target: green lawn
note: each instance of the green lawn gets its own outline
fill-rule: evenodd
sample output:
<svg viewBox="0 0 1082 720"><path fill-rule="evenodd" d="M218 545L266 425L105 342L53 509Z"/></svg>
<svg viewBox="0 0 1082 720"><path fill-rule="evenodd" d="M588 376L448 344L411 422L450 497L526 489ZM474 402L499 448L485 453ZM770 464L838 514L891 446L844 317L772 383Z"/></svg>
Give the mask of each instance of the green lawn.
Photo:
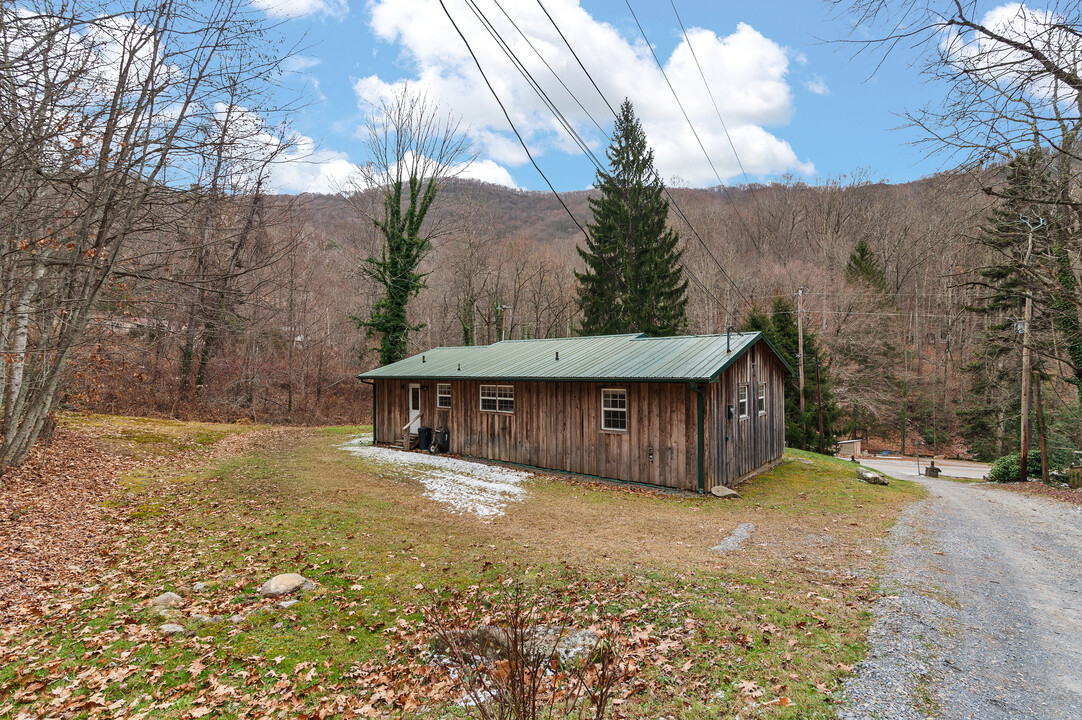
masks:
<svg viewBox="0 0 1082 720"><path fill-rule="evenodd" d="M857 482L851 463L790 450L781 466L741 487L742 500L731 501L539 476L526 482L526 498L490 520L453 513L428 497L408 469L349 455L337 446L367 428L267 429L73 416L64 421L124 453L150 446L155 456L220 443L226 450L154 463L126 477L108 507L111 540L101 564L0 640L0 716L143 717L159 718L341 716L462 717L444 669L429 662L426 641L432 630L422 614L440 591L460 590L491 604L513 583L523 584L547 613L572 618L575 626L608 626L621 641L631 671L619 688L615 717L833 717L840 683L863 654L883 536L904 504L922 494L918 486L898 480L885 488ZM255 591L266 578L297 571L317 584L288 610L259 599ZM162 636L146 602L166 590L186 595L182 616L192 635ZM743 549L720 555L709 550L742 522L756 525ZM184 618L245 613L262 604L270 608L239 621L196 625ZM209 583L207 592L189 593L195 582Z"/></svg>

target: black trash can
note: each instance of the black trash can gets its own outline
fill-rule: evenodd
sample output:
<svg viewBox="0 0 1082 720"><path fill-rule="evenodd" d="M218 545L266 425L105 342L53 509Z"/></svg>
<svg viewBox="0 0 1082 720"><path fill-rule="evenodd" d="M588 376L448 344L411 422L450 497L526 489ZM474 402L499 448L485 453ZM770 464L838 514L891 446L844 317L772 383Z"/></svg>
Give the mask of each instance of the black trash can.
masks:
<svg viewBox="0 0 1082 720"><path fill-rule="evenodd" d="M428 426L421 426L418 430L418 449L424 451L429 450L432 444L433 436L433 429Z"/></svg>
<svg viewBox="0 0 1082 720"><path fill-rule="evenodd" d="M437 429L434 441L437 450L442 453L446 453L449 449L449 429L445 427Z"/></svg>

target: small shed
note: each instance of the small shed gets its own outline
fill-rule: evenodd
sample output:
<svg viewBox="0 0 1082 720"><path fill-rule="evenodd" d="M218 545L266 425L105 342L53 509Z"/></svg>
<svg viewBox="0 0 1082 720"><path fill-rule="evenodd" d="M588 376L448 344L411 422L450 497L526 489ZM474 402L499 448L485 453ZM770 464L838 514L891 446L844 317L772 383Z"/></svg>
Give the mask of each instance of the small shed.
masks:
<svg viewBox="0 0 1082 720"><path fill-rule="evenodd" d="M838 441L838 457L849 458L857 457L862 454L861 439L848 440Z"/></svg>
<svg viewBox="0 0 1082 720"><path fill-rule="evenodd" d="M373 385L374 440L384 445L401 443L405 432L416 432L423 426L449 431L449 451L460 455L629 482L708 493L716 485L732 486L775 464L783 454L785 433L784 379L793 372L761 332L672 337L650 337L643 334L507 341L487 346L436 348L358 376Z"/></svg>

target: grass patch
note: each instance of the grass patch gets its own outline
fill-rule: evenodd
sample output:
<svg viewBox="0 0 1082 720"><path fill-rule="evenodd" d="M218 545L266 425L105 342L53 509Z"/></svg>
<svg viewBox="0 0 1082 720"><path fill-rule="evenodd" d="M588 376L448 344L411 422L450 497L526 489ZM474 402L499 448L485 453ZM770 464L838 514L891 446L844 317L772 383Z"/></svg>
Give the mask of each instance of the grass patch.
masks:
<svg viewBox="0 0 1082 720"><path fill-rule="evenodd" d="M108 509L117 530L100 566L57 594L41 616L0 641L0 699L1 716L5 711L86 716L97 706L157 717L236 717L334 708L337 696L379 715L428 718L462 716L461 707L432 693L423 640L427 631L422 612L440 588L497 594L509 579L526 585L549 605L571 612L582 628L609 619L637 640L635 673L625 682L614 716L829 718L844 675L863 657L883 534L906 502L923 495L919 485L898 480L885 487L858 482L851 463L790 449L781 465L739 488L744 499L732 501L539 476L526 482L527 496L490 520L455 514L428 497L408 468L352 456L337 446L370 427L282 431L238 456L220 458L205 467L166 466L127 477ZM197 438L233 432L232 426L71 416L64 419L120 448L198 444ZM163 637L145 602L165 590L188 593L181 614L193 635ZM299 572L317 584L285 610L255 594L264 579L281 572ZM756 526L743 548L723 555L708 550L746 521ZM185 618L250 613L244 621L195 625ZM142 444L141 432L165 436ZM202 593L189 592L197 581L209 584Z"/></svg>

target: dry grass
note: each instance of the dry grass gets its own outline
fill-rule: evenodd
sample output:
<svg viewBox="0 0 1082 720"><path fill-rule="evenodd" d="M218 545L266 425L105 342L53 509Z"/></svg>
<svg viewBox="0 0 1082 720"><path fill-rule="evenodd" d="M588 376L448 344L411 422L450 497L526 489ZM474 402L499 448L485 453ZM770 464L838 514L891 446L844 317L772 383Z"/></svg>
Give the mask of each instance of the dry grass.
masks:
<svg viewBox="0 0 1082 720"><path fill-rule="evenodd" d="M425 661L412 644L428 632L421 616L434 588L498 587L509 578L526 582L547 603L578 616L583 627L608 616L638 638L642 658L614 716L831 718L838 685L864 651L881 538L903 505L923 492L905 481L881 488L856 481L851 463L792 451L778 468L740 487L744 499L731 501L554 477L536 477L526 483L528 497L490 521L453 513L429 498L405 468L354 457L337 447L361 428L267 429L241 435L245 428L97 416L65 418L65 423L97 436L115 452L177 453L174 466L130 476L112 502L117 538L106 561L77 582L90 586L108 572L108 601L72 608L64 620L46 615L9 640L12 662L31 652L36 664L22 676L0 670L0 689L24 687L47 671L78 675L89 664L154 665L157 675L97 689L104 700L141 697L173 707L161 717L182 717L232 674L253 678L240 694L214 697L215 716L231 717L269 707L294 714L340 703L394 717L458 717L462 707L436 697L417 706L418 671ZM145 644L71 642L64 628L79 626L103 632L119 625L153 635L139 599L204 580L218 583L200 602L211 612L227 613L270 574L299 571L317 582L319 589L285 614L260 616L236 632L224 627L201 638L160 638ZM722 555L709 550L742 522L756 526L743 548ZM222 674L195 677L184 671L196 657ZM25 701L25 709L38 713L47 699ZM297 679L284 694L280 678ZM394 692L376 688L386 677Z"/></svg>

